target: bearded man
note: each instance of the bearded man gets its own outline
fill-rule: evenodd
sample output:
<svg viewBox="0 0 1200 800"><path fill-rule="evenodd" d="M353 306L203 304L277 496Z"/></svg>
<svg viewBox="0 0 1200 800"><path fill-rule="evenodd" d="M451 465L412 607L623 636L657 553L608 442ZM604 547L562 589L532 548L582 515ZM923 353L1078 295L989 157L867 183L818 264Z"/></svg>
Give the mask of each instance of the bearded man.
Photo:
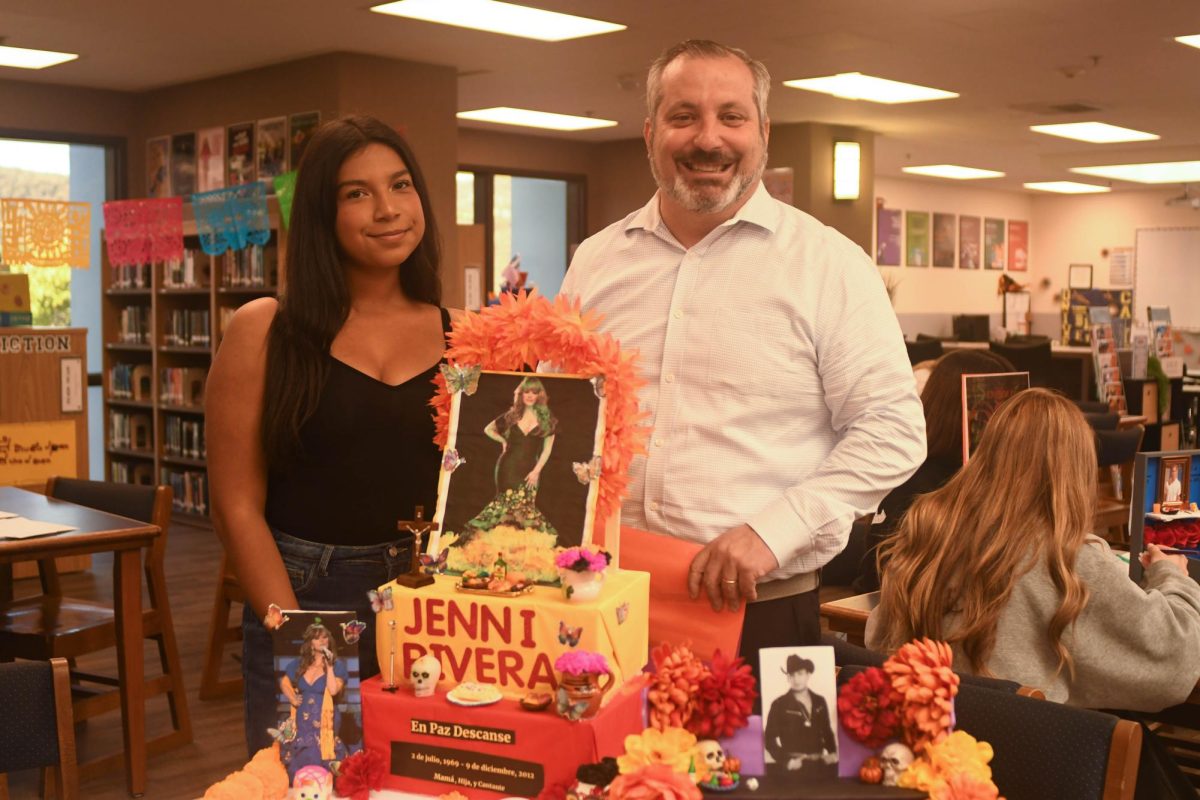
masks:
<svg viewBox="0 0 1200 800"><path fill-rule="evenodd" d="M819 643L818 569L844 548L853 519L875 510L881 497L912 474L925 456L924 418L900 330L877 269L859 246L800 210L771 198L760 180L767 162L769 73L741 49L694 39L667 49L649 68L644 138L658 191L648 204L580 244L560 292L605 315L600 327L639 352L647 386L640 399L654 426L647 452L632 464L630 494L623 506L623 523L704 544L690 565L689 590L694 600L704 594L716 611L747 604L740 651L757 672L757 649Z"/></svg>

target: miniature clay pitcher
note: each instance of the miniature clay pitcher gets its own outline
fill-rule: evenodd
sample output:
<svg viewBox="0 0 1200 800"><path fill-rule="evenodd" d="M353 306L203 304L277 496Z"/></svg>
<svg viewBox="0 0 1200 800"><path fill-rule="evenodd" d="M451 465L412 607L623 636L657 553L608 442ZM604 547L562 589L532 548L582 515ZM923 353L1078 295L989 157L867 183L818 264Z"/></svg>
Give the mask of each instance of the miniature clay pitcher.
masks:
<svg viewBox="0 0 1200 800"><path fill-rule="evenodd" d="M593 673L585 673L580 675L564 674L560 675L559 692L565 692L566 706L565 710L560 707L560 713L569 719L588 719L594 717L599 710L604 696L613 685L614 677L611 673L603 673L606 680L602 685L599 681L600 675Z"/></svg>
<svg viewBox="0 0 1200 800"><path fill-rule="evenodd" d="M604 581L604 573L589 570L579 571L568 569L560 569L559 574L566 599L571 602L587 602L595 599L600 595Z"/></svg>

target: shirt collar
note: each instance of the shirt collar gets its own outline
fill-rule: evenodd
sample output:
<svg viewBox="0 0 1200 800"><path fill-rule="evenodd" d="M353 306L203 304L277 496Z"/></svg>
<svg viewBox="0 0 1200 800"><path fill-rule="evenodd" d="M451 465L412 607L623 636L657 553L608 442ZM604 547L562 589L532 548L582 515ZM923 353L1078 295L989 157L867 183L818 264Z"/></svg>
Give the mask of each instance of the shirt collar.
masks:
<svg viewBox="0 0 1200 800"><path fill-rule="evenodd" d="M745 222L765 229L771 233L775 232L780 222L780 212L775 201L768 192L761 180L749 199L732 218L720 226L731 226L739 222ZM641 229L653 232L658 230L663 224L659 208L660 189L654 195L649 202L633 215L626 226L626 231Z"/></svg>

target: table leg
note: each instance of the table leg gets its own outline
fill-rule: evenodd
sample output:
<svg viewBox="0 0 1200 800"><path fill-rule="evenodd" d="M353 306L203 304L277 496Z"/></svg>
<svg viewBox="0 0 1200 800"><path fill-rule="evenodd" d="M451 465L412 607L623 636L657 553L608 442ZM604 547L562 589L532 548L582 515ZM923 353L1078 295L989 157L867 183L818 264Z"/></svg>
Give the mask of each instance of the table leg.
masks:
<svg viewBox="0 0 1200 800"><path fill-rule="evenodd" d="M131 548L114 553L114 606L116 626L125 760L128 790L132 796L139 797L145 792L146 776L144 653L143 648L141 572L141 549Z"/></svg>
<svg viewBox="0 0 1200 800"><path fill-rule="evenodd" d="M2 563L0 566L0 603L4 603L11 602L13 598L13 572L11 563Z"/></svg>

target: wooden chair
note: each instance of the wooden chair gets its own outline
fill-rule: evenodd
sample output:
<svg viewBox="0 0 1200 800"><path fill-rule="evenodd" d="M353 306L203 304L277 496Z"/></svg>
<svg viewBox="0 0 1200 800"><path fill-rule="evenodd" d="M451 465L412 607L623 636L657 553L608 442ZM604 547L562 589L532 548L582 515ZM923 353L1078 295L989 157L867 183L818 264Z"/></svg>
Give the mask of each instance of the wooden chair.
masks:
<svg viewBox="0 0 1200 800"><path fill-rule="evenodd" d="M0 706L6 714L6 724L0 727L0 798L8 800L7 772L44 767L47 789L57 786L57 795L64 800L75 800L79 795L74 726L71 710L71 688L68 662L61 657L45 662L17 662L0 664Z"/></svg>
<svg viewBox="0 0 1200 800"><path fill-rule="evenodd" d="M1128 429L1111 431L1099 430L1095 431L1097 439L1098 485L1093 529L1111 542L1120 543L1127 542L1135 456L1140 449L1145 428L1139 425Z"/></svg>
<svg viewBox="0 0 1200 800"><path fill-rule="evenodd" d="M139 486L62 478L49 478L45 495L121 516L150 522L161 529L145 559L145 574L150 602L143 613L143 635L157 644L162 675L145 681L146 697L166 693L173 726L172 731L147 742L147 753L153 754L192 742L192 731L181 666L168 600L164 563L173 494L168 486ZM44 594L20 599L0 607L0 654L21 659L44 660L61 657L74 661L77 657L116 646L115 614L111 606L62 596L53 560L38 562ZM120 707L118 678L71 670L74 694L73 715L76 723ZM80 765L80 776L87 777L122 766L123 754L118 753Z"/></svg>
<svg viewBox="0 0 1200 800"><path fill-rule="evenodd" d="M206 701L238 694L242 691L243 681L241 677L221 679L220 675L225 645L230 642L240 642L242 638L241 620L235 619L231 625L230 618L233 603L245 603L245 598L237 577L228 566L227 556L222 552L220 571L210 624L207 651L199 692L200 699Z"/></svg>

